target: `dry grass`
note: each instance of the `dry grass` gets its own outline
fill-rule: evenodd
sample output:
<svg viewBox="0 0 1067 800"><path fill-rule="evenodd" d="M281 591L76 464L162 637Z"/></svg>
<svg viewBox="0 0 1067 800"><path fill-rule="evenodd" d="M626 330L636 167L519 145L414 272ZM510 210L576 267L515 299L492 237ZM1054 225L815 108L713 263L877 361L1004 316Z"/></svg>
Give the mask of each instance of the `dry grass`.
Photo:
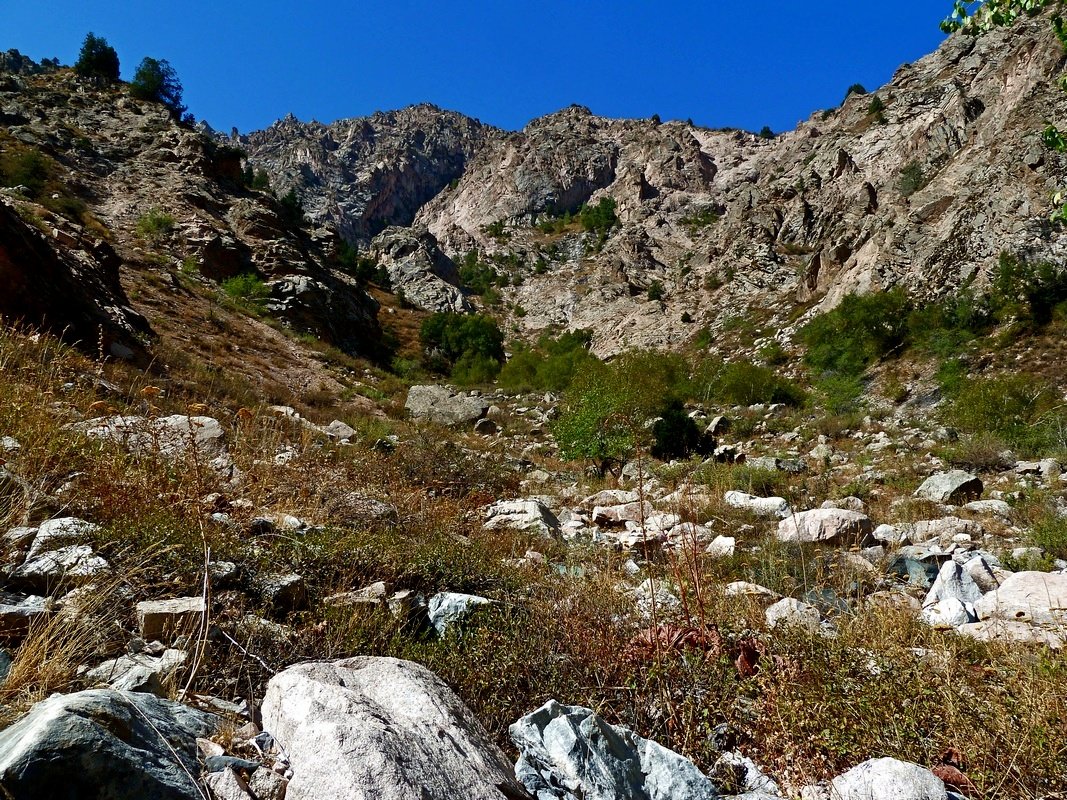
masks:
<svg viewBox="0 0 1067 800"><path fill-rule="evenodd" d="M369 446L386 430L381 421L350 417L366 441L343 448L257 402L238 415L232 390L198 381L188 372L159 377L93 362L46 339L5 332L0 337L0 432L21 442L7 464L34 492L9 496L2 521L8 525L61 513L81 515L102 525L91 544L112 563L114 579L84 596L77 615L53 615L22 642L0 699L14 714L51 692L79 688L78 668L117 655L134 632L135 601L202 593L205 555L241 565L241 575L231 584L210 587L211 636L199 639L200 666L177 677L192 693L257 700L271 674L298 660L368 654L394 655L423 662L452 685L505 747L507 724L551 698L584 705L694 758L705 769L717 757L710 734L722 723L737 731L744 751L790 787L825 778L866 758L890 755L930 765L945 746L963 751L983 797L1036 797L1067 789L1063 724L1067 716L1067 658L1046 651L981 645L925 628L910 615L865 608L858 599L872 587L869 576L844 568L837 549L781 545L773 538L774 523L725 506L720 499L729 488L780 495L799 505L839 493L849 486L829 470L792 476L736 466L679 465L661 477L708 499L702 508L683 500L682 515L739 538L736 556L715 561L696 546L650 555L632 580L621 569L627 555L523 534L481 530L481 505L517 493L519 476L508 468L499 444L390 420L403 443L390 455ZM111 413L159 415L192 410L221 419L242 484L226 488L196 456L175 461L86 440L61 423ZM326 607L323 598L375 582L427 596L442 590L480 593L497 601L461 631L439 640L419 621L377 610ZM742 579L823 604L840 633L834 638L765 629L762 602L723 596L722 585ZM649 578L667 582L683 602L680 612L643 619L623 586ZM308 603L292 608L271 606L257 591L257 577L272 572L298 572L306 581ZM286 512L319 526L304 533L251 529L252 516ZM345 499L351 491L392 504L396 517L353 519ZM935 509L916 503L898 510L901 519L929 517ZM546 555L549 566L517 562L531 548ZM694 634L685 640L654 632L667 623ZM215 510L228 510L233 525L206 521ZM1021 520L1042 514L1036 505L1020 509ZM900 486L911 487L915 477L901 467ZM880 485L885 505L896 489ZM101 377L115 388L100 392Z"/></svg>

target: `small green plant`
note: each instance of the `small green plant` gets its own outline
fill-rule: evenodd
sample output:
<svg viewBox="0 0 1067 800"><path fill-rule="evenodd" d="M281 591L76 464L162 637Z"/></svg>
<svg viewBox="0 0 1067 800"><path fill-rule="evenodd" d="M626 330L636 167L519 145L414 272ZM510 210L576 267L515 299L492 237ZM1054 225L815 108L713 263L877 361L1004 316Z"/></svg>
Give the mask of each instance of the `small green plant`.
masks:
<svg viewBox="0 0 1067 800"><path fill-rule="evenodd" d="M846 90L845 100L846 100L853 95L865 95L869 93L861 83L854 83Z"/></svg>
<svg viewBox="0 0 1067 800"><path fill-rule="evenodd" d="M899 176L898 188L904 197L909 197L920 189L925 185L925 176L921 165L916 161L912 161L903 167Z"/></svg>
<svg viewBox="0 0 1067 800"><path fill-rule="evenodd" d="M604 197L595 206L583 205L579 212L579 220L584 230L605 235L618 224L618 218L616 214L616 202L613 198Z"/></svg>
<svg viewBox="0 0 1067 800"><path fill-rule="evenodd" d="M224 293L239 306L248 310L260 312L265 308L265 302L270 293L269 288L257 274L246 272L222 282L221 287Z"/></svg>
<svg viewBox="0 0 1067 800"><path fill-rule="evenodd" d="M136 226L136 231L139 236L153 242L158 241L170 235L175 227L175 219L173 215L158 208L152 208L138 219Z"/></svg>
<svg viewBox="0 0 1067 800"><path fill-rule="evenodd" d="M868 106L868 114L873 115L880 115L886 108L884 101L876 93L872 98Z"/></svg>
<svg viewBox="0 0 1067 800"><path fill-rule="evenodd" d="M658 281L653 281L648 287L646 291L647 298L651 301L662 301L665 295L665 291L662 282Z"/></svg>

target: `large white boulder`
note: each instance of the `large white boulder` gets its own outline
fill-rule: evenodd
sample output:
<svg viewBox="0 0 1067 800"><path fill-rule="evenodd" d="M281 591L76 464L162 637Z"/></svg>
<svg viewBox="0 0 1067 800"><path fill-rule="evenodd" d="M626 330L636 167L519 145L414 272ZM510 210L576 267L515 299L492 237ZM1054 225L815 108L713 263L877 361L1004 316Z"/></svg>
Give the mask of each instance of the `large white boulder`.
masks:
<svg viewBox="0 0 1067 800"><path fill-rule="evenodd" d="M947 794L943 781L928 770L916 764L891 758L878 758L861 763L831 781L830 800L946 800Z"/></svg>
<svg viewBox="0 0 1067 800"><path fill-rule="evenodd" d="M845 541L862 541L873 533L873 525L869 517L861 513L843 509L829 508L798 512L782 520L778 525L777 538L784 542L803 543Z"/></svg>
<svg viewBox="0 0 1067 800"><path fill-rule="evenodd" d="M915 492L915 496L938 503L947 503L955 505L961 505L980 498L984 488L982 481L976 476L961 470L953 470L932 475L925 480Z"/></svg>
<svg viewBox="0 0 1067 800"><path fill-rule="evenodd" d="M449 800L492 800L523 796L507 760L471 712L442 680L421 665L391 658L359 657L335 662L312 662L289 667L270 680L262 704L263 728L271 733L288 755L293 773L286 795L286 800Z"/></svg>
<svg viewBox="0 0 1067 800"><path fill-rule="evenodd" d="M545 536L559 536L561 531L559 520L545 504L537 500L527 499L498 501L486 507L484 529L489 530L510 529L535 532Z"/></svg>
<svg viewBox="0 0 1067 800"><path fill-rule="evenodd" d="M1006 578L997 590L986 594L974 604L980 620L994 618L1035 623L1040 625L1067 626L1067 574L1027 571L1014 573Z"/></svg>

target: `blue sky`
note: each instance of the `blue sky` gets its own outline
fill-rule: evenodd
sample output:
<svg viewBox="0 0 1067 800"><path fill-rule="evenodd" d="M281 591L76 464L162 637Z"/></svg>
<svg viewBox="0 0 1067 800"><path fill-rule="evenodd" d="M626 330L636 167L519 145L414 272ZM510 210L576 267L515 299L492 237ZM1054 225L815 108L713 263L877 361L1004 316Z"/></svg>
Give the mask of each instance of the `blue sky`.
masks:
<svg viewBox="0 0 1067 800"><path fill-rule="evenodd" d="M259 129L287 113L324 122L427 101L515 130L533 118L577 102L604 116L687 119L709 126L788 129L815 110L838 104L853 82L873 89L889 80L896 68L931 51L944 39L937 25L950 9L950 0L897 0L893 4L835 0L763 3L613 0L519 2L515 0L335 2L264 0L186 0L180 3L83 0L3 0L0 49L16 48L36 59L52 56L73 64L86 31L103 36L118 50L125 79L144 55L170 60L185 88L185 101L193 113L223 131Z"/></svg>

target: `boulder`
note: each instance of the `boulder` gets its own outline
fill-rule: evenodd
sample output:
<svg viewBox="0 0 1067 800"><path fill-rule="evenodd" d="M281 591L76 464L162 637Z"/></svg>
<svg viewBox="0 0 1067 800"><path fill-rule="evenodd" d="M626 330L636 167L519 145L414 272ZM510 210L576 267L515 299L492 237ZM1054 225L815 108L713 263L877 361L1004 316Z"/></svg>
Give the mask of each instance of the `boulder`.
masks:
<svg viewBox="0 0 1067 800"><path fill-rule="evenodd" d="M33 538L32 543L26 558L29 560L44 552L55 550L64 545L81 544L92 534L98 530L99 526L74 517L62 517L48 520L40 524Z"/></svg>
<svg viewBox="0 0 1067 800"><path fill-rule="evenodd" d="M621 797L636 800L714 800L719 794L714 784L688 759L623 727L610 725L588 708L565 706L551 699L544 706L520 719L509 727L510 738L520 753L514 772L529 793L539 800L616 800Z"/></svg>
<svg viewBox="0 0 1067 800"><path fill-rule="evenodd" d="M419 419L425 419L438 424L449 426L471 424L486 415L490 404L482 398L456 394L446 387L437 385L415 385L410 388L404 405L412 417Z"/></svg>
<svg viewBox="0 0 1067 800"><path fill-rule="evenodd" d="M647 519L654 514L655 510L651 503L638 501L618 505L593 507L592 517L593 523L610 525L615 524L623 524L627 522L640 522Z"/></svg>
<svg viewBox="0 0 1067 800"><path fill-rule="evenodd" d="M442 592L433 596L429 601L427 610L430 623L434 627L438 634L443 636L450 627L461 622L472 613L477 607L493 603L489 599L474 595L458 593Z"/></svg>
<svg viewBox="0 0 1067 800"><path fill-rule="evenodd" d="M924 607L933 605L947 599L955 599L965 603L974 603L980 599L983 593L981 589L964 566L950 560L942 564L937 576L929 590L923 603Z"/></svg>
<svg viewBox="0 0 1067 800"><path fill-rule="evenodd" d="M947 472L934 474L926 479L915 492L915 496L938 503L946 503L954 505L961 505L980 498L984 488L982 481L976 476L961 470L954 470Z"/></svg>
<svg viewBox="0 0 1067 800"><path fill-rule="evenodd" d="M1067 574L1027 571L1015 573L1005 578L999 588L982 596L975 604L979 620L993 618L1036 623L1042 625L1067 626Z"/></svg>
<svg viewBox="0 0 1067 800"><path fill-rule="evenodd" d="M150 419L138 416L120 416L97 418L73 424L70 428L92 438L112 440L136 455L156 455L171 460L190 458L229 478L233 477L234 466L225 444L225 433L218 420L205 416L173 415Z"/></svg>
<svg viewBox="0 0 1067 800"><path fill-rule="evenodd" d="M769 627L774 628L780 626L793 626L802 628L812 632L820 632L823 628L823 623L820 611L814 606L794 598L786 597L774 603L765 610L765 618Z"/></svg>
<svg viewBox="0 0 1067 800"><path fill-rule="evenodd" d="M791 515L792 511L787 501L780 497L761 497L738 491L727 491L723 498L725 503L730 506L748 511L758 516L778 518L783 519Z"/></svg>
<svg viewBox="0 0 1067 800"><path fill-rule="evenodd" d="M160 695L164 695L164 684L169 681L186 662L187 656L183 650L167 649L159 657L143 654L130 654L106 661L85 674L85 678L91 684L106 684L109 688Z"/></svg>
<svg viewBox="0 0 1067 800"><path fill-rule="evenodd" d="M100 689L53 696L34 705L26 716L0 733L0 784L12 798L152 798L156 800L203 800L195 778L199 773L195 738L211 736L218 728L217 717L152 695Z"/></svg>
<svg viewBox="0 0 1067 800"><path fill-rule="evenodd" d="M866 515L854 511L834 509L817 509L797 513L781 521L778 526L777 537L780 541L802 543L839 541L843 540L860 542L870 536L873 531L873 524Z"/></svg>
<svg viewBox="0 0 1067 800"><path fill-rule="evenodd" d="M94 578L107 572L111 568L105 559L95 554L90 545L72 545L41 553L28 560L14 571L11 576L11 583L16 586L26 587L34 591L49 592L57 587L86 583Z"/></svg>
<svg viewBox="0 0 1067 800"><path fill-rule="evenodd" d="M947 794L944 783L930 771L916 764L891 758L877 758L860 764L832 780L830 788L830 800L946 800Z"/></svg>
<svg viewBox="0 0 1067 800"><path fill-rule="evenodd" d="M270 680L262 704L263 726L287 753L293 773L286 792L286 800L456 800L498 800L525 797L505 757L467 707L437 676L416 663L389 658L360 657L330 663L316 662L289 667Z"/></svg>
<svg viewBox="0 0 1067 800"><path fill-rule="evenodd" d="M924 605L919 616L929 626L936 629L955 629L967 624L975 622L977 618L972 604L951 596L930 604Z"/></svg>
<svg viewBox="0 0 1067 800"><path fill-rule="evenodd" d="M486 520L483 527L487 530L511 529L535 532L545 536L558 536L561 532L560 522L547 506L539 500L522 500L500 501L485 507Z"/></svg>

